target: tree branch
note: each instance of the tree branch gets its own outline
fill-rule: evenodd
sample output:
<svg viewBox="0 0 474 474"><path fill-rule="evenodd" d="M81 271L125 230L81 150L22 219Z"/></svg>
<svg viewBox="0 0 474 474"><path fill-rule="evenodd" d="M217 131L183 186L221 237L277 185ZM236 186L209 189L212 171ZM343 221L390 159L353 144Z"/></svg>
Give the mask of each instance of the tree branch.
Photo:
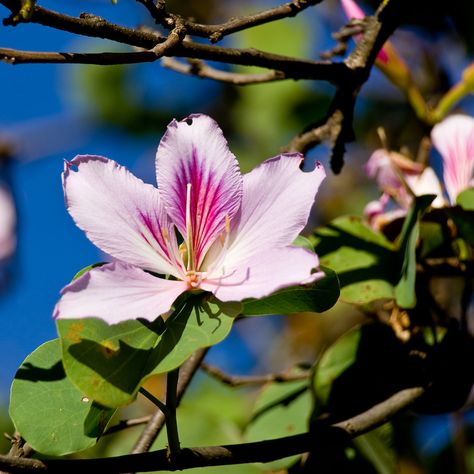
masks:
<svg viewBox="0 0 474 474"><path fill-rule="evenodd" d="M53 62L99 64L123 64L154 61L156 58L148 52L166 39L157 32L141 29L133 29L114 24L100 17L84 13L78 18L52 11L35 5L34 11L28 21L80 35L106 39L148 50L131 53L68 53L38 52L34 53L18 52L15 63L38 62ZM246 66L255 66L284 72L287 78L324 80L337 84L348 81L353 72L343 63L332 63L328 61L317 61L301 59L270 53L251 48L245 49L223 47L196 43L190 40L186 40L176 46L166 55L215 61ZM20 5L19 0L0 0L0 4L4 5L14 13ZM181 24L175 21L176 27L188 32L186 23ZM10 58L11 50L3 49L1 53Z"/></svg>
<svg viewBox="0 0 474 474"><path fill-rule="evenodd" d="M272 70L266 73L256 74L247 74L224 71L212 67L200 60L192 59L188 59L187 64L170 57L162 58L161 65L164 67L183 74L188 75L215 80L221 82L230 83L236 85L241 85L258 84L286 80L285 72Z"/></svg>
<svg viewBox="0 0 474 474"><path fill-rule="evenodd" d="M340 82L336 93L324 118L294 138L284 150L291 151L305 152L325 140L329 141L332 147L331 168L337 174L342 169L346 143L354 141L354 132L352 127L354 108L359 91L369 77L377 55L385 42L388 38L404 19L404 15L408 15L411 10L408 0L392 0L382 2L375 15L361 20L364 27L364 33L349 56L343 62L354 73L348 81Z"/></svg>
<svg viewBox="0 0 474 474"><path fill-rule="evenodd" d="M229 375L222 371L218 368L203 362L200 367L208 374L225 384L233 387L253 385L260 385L272 382L285 382L299 380L306 380L309 376L309 371L306 371L297 373L288 371L289 372L276 373L263 375L247 376L235 376Z"/></svg>
<svg viewBox="0 0 474 474"><path fill-rule="evenodd" d="M294 0L285 4L254 14L230 19L225 23L213 25L206 25L189 22L186 25L189 32L191 34L208 38L213 43L218 41L230 34L251 28L281 19L295 16L302 11L311 6L321 3L324 0Z"/></svg>
<svg viewBox="0 0 474 474"><path fill-rule="evenodd" d="M317 435L325 431L330 432L341 432L352 438L365 433L385 423L394 416L414 403L426 391L421 386L402 390L363 413L341 422L329 426L320 421L316 426L314 432L257 442L235 445L215 446L181 449L177 461L171 462L168 457L165 449L149 453L135 454L109 458L64 460L39 460L16 458L5 456L0 456L0 468L5 469L12 473L59 472L77 473L90 472L115 473L131 471L149 472L159 470L168 471L188 469L196 467L239 464L258 462L267 462L310 451L313 447Z"/></svg>
<svg viewBox="0 0 474 474"><path fill-rule="evenodd" d="M276 7L253 14L229 19L225 23L209 25L196 23L188 20L179 15L166 12L166 4L164 0L159 0L157 4L152 0L136 0L145 6L156 23L168 28L173 27L177 21L182 22L185 26L189 34L207 38L213 43L219 41L226 36L231 34L281 19L295 16L302 11L311 6L321 3L324 0L294 0Z"/></svg>

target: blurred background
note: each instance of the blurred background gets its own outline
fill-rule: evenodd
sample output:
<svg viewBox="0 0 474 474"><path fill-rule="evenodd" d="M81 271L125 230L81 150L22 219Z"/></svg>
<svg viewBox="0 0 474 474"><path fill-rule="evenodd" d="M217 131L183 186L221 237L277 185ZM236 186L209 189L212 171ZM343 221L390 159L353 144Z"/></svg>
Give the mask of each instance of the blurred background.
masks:
<svg viewBox="0 0 474 474"><path fill-rule="evenodd" d="M145 181L154 183L154 153L169 120L197 112L207 113L219 122L244 172L277 153L292 137L323 116L334 91L329 84L304 81L294 81L239 87L186 76L160 67L159 63L125 66L39 65L12 65L0 63L1 106L0 111L0 242L4 250L0 250L0 408L0 427L9 432L7 409L10 384L21 361L40 344L57 336L51 314L61 289L82 268L104 258L75 225L65 209L60 178L64 159L70 160L77 154L100 154L120 162ZM357 141L348 147L345 166L338 177L329 173L318 196L310 226L320 225L341 214L361 214L365 204L378 196L376 185L365 178L363 165L373 150L380 146L375 128L383 126L392 149L405 146L415 155L421 138L428 128L418 121L401 93L375 70L358 100L355 118ZM297 363L312 363L325 347L365 317L343 302L327 313L249 319L236 324L228 340L211 349L207 360L230 373L261 373L286 369ZM428 17L422 11L415 25L407 25L395 34L392 41L410 67L423 96L432 104L460 77L462 70L472 61L474 44L474 6L470 0L455 0L438 12L436 4ZM227 37L222 44L238 47L253 47L282 54L318 59L320 53L335 46L330 34L342 27L346 21L339 2L328 0L296 17ZM400 449L406 459L403 472L449 472L452 431L452 420L445 415L411 420ZM0 28L0 46L40 51L115 51L124 46L72 35L36 25ZM86 11L127 26L151 25L147 11L135 1L119 0L115 6L108 0L43 0L40 5L74 15ZM218 22L230 17L278 4L272 1L168 0L169 9L203 22ZM212 400L228 401L230 422L239 425L247 408L246 398L203 378L194 392L205 394L211 415ZM328 149L322 146L310 153L310 157L328 163ZM468 97L459 104L459 111L474 113L474 101ZM378 2L359 3L370 14ZM0 17L8 17L8 11L0 5ZM474 447L469 454L474 470Z"/></svg>

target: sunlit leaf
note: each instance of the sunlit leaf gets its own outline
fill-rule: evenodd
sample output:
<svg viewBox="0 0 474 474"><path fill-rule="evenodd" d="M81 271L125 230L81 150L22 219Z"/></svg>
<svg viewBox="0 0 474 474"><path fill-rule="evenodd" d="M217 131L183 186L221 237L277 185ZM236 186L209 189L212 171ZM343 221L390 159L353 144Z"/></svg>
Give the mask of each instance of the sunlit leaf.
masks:
<svg viewBox="0 0 474 474"><path fill-rule="evenodd" d="M470 188L463 191L458 195L456 199L456 203L462 208L467 211L474 211L474 188Z"/></svg>
<svg viewBox="0 0 474 474"><path fill-rule="evenodd" d="M420 221L421 217L434 199L436 195L425 195L423 196L417 196L414 200L406 216L398 241L399 254L402 259L401 272L401 277L395 288L395 297L398 305L402 308L413 308L416 303L415 287L416 273L416 250L420 229Z"/></svg>
<svg viewBox="0 0 474 474"><path fill-rule="evenodd" d="M215 303L203 300L202 295L184 296L173 315L165 322L160 318L153 323L142 320L132 320L113 325L109 325L102 320L95 318L88 318L72 320L63 319L56 322L62 343L64 367L68 376L86 395L107 406L116 407L130 403L134 399L139 388L145 379L152 374L167 372L179 366L197 349L213 345L221 341L230 331L234 318L225 314Z"/></svg>
<svg viewBox="0 0 474 474"><path fill-rule="evenodd" d="M394 246L381 234L366 226L359 217L346 216L334 220L328 225L315 230L313 238L316 252L320 258L321 264L334 270L338 274L341 290L341 299L349 303L364 304L383 298L393 298L394 292L394 285L399 278L397 262Z"/></svg>
<svg viewBox="0 0 474 474"><path fill-rule="evenodd" d="M74 386L66 376L61 361L61 350L59 340L56 339L43 344L27 357L17 372L11 388L10 415L16 427L32 448L43 454L59 456L89 448L95 444L113 413L113 410L107 409L99 405Z"/></svg>
<svg viewBox="0 0 474 474"><path fill-rule="evenodd" d="M267 297L257 300L246 300L243 305L242 314L250 316L254 316L272 314L286 314L300 312L322 312L328 310L337 302L340 293L338 277L334 271L326 267L320 268L326 273L325 277L314 284L309 286L302 286L286 288L278 291Z"/></svg>

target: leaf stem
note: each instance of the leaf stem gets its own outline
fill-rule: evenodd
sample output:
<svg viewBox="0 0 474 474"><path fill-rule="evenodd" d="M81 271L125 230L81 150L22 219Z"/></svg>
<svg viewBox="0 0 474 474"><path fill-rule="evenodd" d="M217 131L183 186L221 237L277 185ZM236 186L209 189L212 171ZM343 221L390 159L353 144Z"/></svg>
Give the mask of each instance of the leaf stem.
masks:
<svg viewBox="0 0 474 474"><path fill-rule="evenodd" d="M169 411L169 410L165 403L164 403L144 388L140 386L139 392L143 395L160 409L167 418Z"/></svg>

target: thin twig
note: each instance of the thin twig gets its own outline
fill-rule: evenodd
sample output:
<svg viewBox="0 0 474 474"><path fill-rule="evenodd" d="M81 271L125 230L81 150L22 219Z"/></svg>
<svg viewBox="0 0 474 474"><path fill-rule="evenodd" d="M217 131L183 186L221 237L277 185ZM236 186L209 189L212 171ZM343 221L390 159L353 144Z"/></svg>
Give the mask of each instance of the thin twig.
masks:
<svg viewBox="0 0 474 474"><path fill-rule="evenodd" d="M101 435L103 436L113 434L126 429L137 426L145 424L149 422L152 416L151 415L147 415L142 417L132 419L124 420L120 420L117 424L110 427Z"/></svg>
<svg viewBox="0 0 474 474"><path fill-rule="evenodd" d="M189 34L207 38L214 43L228 35L284 18L294 17L299 13L311 6L321 3L324 0L294 0L273 8L268 9L254 14L233 18L223 23L210 25L196 23L185 19L179 15L166 13L166 5L163 0L159 0L157 4L152 0L136 0L147 8L155 22L167 28L172 28L178 20L183 23Z"/></svg>
<svg viewBox="0 0 474 474"><path fill-rule="evenodd" d="M258 84L279 81L286 79L285 73L281 71L270 71L266 73L256 74L250 74L236 73L220 70L212 67L200 60L193 59L189 59L187 64L170 57L166 57L161 60L161 66L183 74L190 75L202 78L206 78L218 81L239 85L243 85Z"/></svg>
<svg viewBox="0 0 474 474"><path fill-rule="evenodd" d="M318 434L334 431L344 433L351 438L361 435L383 424L401 411L407 408L423 395L425 389L421 387L416 387L403 390L371 408L365 412L346 420L330 426L320 423L315 426L314 432L257 442L247 443L237 445L215 446L182 449L177 460L172 463L168 457L166 448L155 452L96 459L44 460L13 458L6 456L0 456L0 468L6 469L13 473L56 472L66 472L70 474L88 472L117 473L127 471L147 472L161 470L166 471L190 469L196 467L239 464L258 462L267 462L310 451L313 447Z"/></svg>
<svg viewBox="0 0 474 474"><path fill-rule="evenodd" d="M287 372L250 376L233 376L227 374L218 368L203 362L200 367L208 374L225 384L234 387L252 385L260 385L272 382L286 382L300 380L306 380L309 376L309 371L294 373L296 372Z"/></svg>

